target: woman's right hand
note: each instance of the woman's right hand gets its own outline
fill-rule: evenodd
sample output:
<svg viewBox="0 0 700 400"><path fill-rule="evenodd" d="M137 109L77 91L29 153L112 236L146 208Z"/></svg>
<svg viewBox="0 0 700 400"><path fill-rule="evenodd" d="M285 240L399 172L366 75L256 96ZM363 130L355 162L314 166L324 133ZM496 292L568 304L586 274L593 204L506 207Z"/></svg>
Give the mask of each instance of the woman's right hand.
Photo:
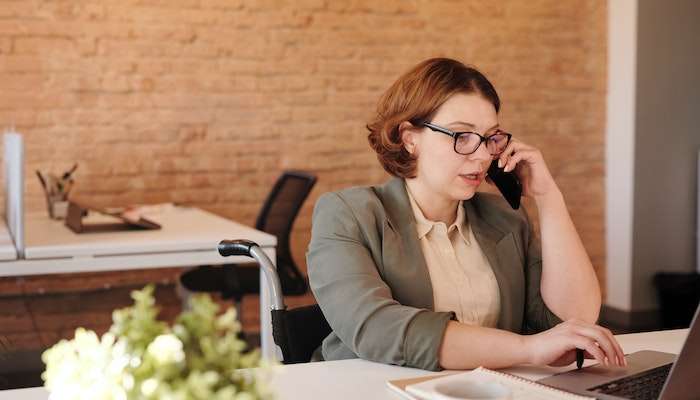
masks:
<svg viewBox="0 0 700 400"><path fill-rule="evenodd" d="M600 326L574 319L570 319L546 331L534 335L524 336L529 362L536 365L566 366L570 364L576 360L576 348L584 349L586 358L594 358L602 365L607 366L612 365L623 366L627 365L622 348L608 329Z"/></svg>

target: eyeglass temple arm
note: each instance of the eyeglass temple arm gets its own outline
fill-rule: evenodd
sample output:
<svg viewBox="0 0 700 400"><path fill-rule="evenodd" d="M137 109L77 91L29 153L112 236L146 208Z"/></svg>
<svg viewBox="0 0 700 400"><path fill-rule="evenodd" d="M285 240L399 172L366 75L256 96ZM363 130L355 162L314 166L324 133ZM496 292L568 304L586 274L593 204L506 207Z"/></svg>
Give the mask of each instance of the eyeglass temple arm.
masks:
<svg viewBox="0 0 700 400"><path fill-rule="evenodd" d="M450 136L454 138L456 135L456 133L448 130L439 126L426 122L421 123L430 129Z"/></svg>

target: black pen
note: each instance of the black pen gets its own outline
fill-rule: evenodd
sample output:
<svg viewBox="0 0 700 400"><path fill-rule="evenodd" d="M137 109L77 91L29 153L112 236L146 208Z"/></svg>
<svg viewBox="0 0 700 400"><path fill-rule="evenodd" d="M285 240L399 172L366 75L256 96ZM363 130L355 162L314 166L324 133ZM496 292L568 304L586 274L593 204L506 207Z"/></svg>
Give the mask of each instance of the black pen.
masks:
<svg viewBox="0 0 700 400"><path fill-rule="evenodd" d="M584 350L582 349L578 349L577 347L576 352L576 363L577 369L581 370L584 360Z"/></svg>

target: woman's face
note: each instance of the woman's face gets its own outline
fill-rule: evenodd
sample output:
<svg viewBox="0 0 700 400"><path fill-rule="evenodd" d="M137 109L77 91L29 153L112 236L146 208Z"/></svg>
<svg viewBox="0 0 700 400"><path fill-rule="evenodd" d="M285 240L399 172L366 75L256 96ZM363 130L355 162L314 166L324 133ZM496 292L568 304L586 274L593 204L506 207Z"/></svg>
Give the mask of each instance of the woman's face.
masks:
<svg viewBox="0 0 700 400"><path fill-rule="evenodd" d="M466 200L472 197L483 180L492 158L483 142L474 153L467 155L458 154L454 150L454 139L446 134L433 131L425 127L416 127L405 132L404 142L408 150L417 156L417 182L425 189L447 200ZM459 93L450 97L438 110L431 123L455 132L476 132L486 137L498 131L498 117L494 105L479 94L467 94Z"/></svg>

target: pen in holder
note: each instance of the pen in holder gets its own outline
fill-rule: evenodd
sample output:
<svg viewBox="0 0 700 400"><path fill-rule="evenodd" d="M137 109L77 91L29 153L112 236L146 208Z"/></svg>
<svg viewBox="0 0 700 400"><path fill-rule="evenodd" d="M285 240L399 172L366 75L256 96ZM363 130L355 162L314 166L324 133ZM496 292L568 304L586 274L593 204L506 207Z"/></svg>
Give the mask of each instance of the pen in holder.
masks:
<svg viewBox="0 0 700 400"><path fill-rule="evenodd" d="M47 207L50 218L55 219L63 219L67 216L69 195L73 187L74 183L72 176L78 166L77 162L71 169L59 176L52 173L42 174L38 169L36 172L45 194L47 201Z"/></svg>

